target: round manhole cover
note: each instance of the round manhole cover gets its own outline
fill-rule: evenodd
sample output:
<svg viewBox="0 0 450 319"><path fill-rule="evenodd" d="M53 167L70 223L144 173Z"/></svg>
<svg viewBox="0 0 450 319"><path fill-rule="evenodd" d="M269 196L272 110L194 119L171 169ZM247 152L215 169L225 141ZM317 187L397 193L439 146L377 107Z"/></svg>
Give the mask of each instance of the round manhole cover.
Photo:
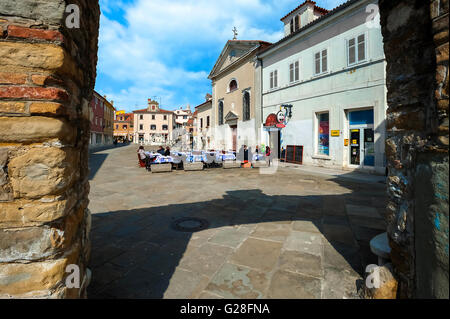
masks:
<svg viewBox="0 0 450 319"><path fill-rule="evenodd" d="M174 229L178 231L185 232L194 232L202 230L207 228L209 225L208 221L204 219L196 218L182 218L180 219L175 221L173 224Z"/></svg>

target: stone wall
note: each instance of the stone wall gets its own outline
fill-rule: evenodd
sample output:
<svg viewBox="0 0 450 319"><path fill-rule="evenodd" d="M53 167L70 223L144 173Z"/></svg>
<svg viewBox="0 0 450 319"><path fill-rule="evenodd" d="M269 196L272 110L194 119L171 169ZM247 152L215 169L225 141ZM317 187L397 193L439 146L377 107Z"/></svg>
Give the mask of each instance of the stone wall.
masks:
<svg viewBox="0 0 450 319"><path fill-rule="evenodd" d="M399 294L401 298L448 298L448 149L449 145L448 130L448 73L448 0L439 0L425 1L420 0L402 1L380 0L379 4L387 65L387 77L388 99L386 152L389 170L388 185L389 200L387 210L388 233L392 250L391 256L395 272L399 280Z"/></svg>
<svg viewBox="0 0 450 319"><path fill-rule="evenodd" d="M89 191L88 172L89 118L88 106L95 83L97 58L97 43L100 11L97 0L1 0L0 5L0 298L40 297L45 298L72 298L85 297L85 290L88 280L87 263L90 249L89 238L90 214L87 208ZM81 289L68 289L65 284L66 278L70 273L65 270L71 263L80 267ZM73 11L65 12L68 4L76 4L80 10L80 28L67 28L66 17L72 18Z"/></svg>

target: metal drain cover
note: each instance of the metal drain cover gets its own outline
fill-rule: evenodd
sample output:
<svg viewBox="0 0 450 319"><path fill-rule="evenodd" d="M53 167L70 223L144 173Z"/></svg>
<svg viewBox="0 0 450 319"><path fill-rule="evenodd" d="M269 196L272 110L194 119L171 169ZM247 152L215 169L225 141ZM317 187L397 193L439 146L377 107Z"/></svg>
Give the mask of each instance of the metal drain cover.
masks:
<svg viewBox="0 0 450 319"><path fill-rule="evenodd" d="M208 220L198 218L194 218L186 217L187 218L183 218L176 220L173 224L173 228L178 231L185 232L194 232L202 230L208 228L209 224Z"/></svg>

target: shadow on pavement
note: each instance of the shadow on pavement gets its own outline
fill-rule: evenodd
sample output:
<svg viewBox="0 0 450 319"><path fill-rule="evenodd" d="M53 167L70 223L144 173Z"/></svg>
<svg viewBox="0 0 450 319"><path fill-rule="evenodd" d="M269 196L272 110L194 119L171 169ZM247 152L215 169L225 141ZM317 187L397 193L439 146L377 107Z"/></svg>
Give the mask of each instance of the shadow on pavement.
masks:
<svg viewBox="0 0 450 319"><path fill-rule="evenodd" d="M92 180L95 176L105 161L108 156L108 154L102 153L93 153L89 155L89 180Z"/></svg>
<svg viewBox="0 0 450 319"><path fill-rule="evenodd" d="M340 263L346 263L362 276L364 265L377 263L377 259L370 251L369 244L370 238L384 231L370 228L370 218L363 219L369 226L363 227L354 223L354 218L362 218L357 216L349 216L345 210L345 203L351 202L358 205L354 192L370 192L370 187L355 189L359 185L337 179L339 184L353 189L353 193L340 195L288 196L268 196L258 189L230 191L221 199L187 204L177 204L165 206L94 214L91 234L92 252L90 267L93 272L93 278L88 290L90 298L163 298L173 274L181 262L184 269L188 269L197 262L194 257L183 258L191 240L208 242L207 231L193 232L182 232L175 229L174 222L184 217L193 217L208 220L210 230L226 226L260 224L272 222L310 221L330 244L333 249L325 250L324 263L336 261L336 265L330 266L339 268ZM303 224L299 223L300 231L311 231L301 228Z"/></svg>

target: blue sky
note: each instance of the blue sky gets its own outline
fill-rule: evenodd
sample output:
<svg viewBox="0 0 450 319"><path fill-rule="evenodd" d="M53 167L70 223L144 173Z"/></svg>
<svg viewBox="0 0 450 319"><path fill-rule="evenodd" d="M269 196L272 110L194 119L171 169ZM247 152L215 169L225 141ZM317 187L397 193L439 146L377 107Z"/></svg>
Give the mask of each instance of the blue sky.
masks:
<svg viewBox="0 0 450 319"><path fill-rule="evenodd" d="M146 107L147 98L156 98L164 109L173 110L190 104L192 109L197 105L203 103L205 94L211 92L211 81L207 78L227 40L233 39L232 29L235 25L238 30L238 40L260 40L275 42L283 37L281 18L304 1L302 0L275 0L271 1L257 0L100 0L101 14L96 90L114 102L115 108L129 111ZM334 8L346 0L316 0L317 5L329 9Z"/></svg>

